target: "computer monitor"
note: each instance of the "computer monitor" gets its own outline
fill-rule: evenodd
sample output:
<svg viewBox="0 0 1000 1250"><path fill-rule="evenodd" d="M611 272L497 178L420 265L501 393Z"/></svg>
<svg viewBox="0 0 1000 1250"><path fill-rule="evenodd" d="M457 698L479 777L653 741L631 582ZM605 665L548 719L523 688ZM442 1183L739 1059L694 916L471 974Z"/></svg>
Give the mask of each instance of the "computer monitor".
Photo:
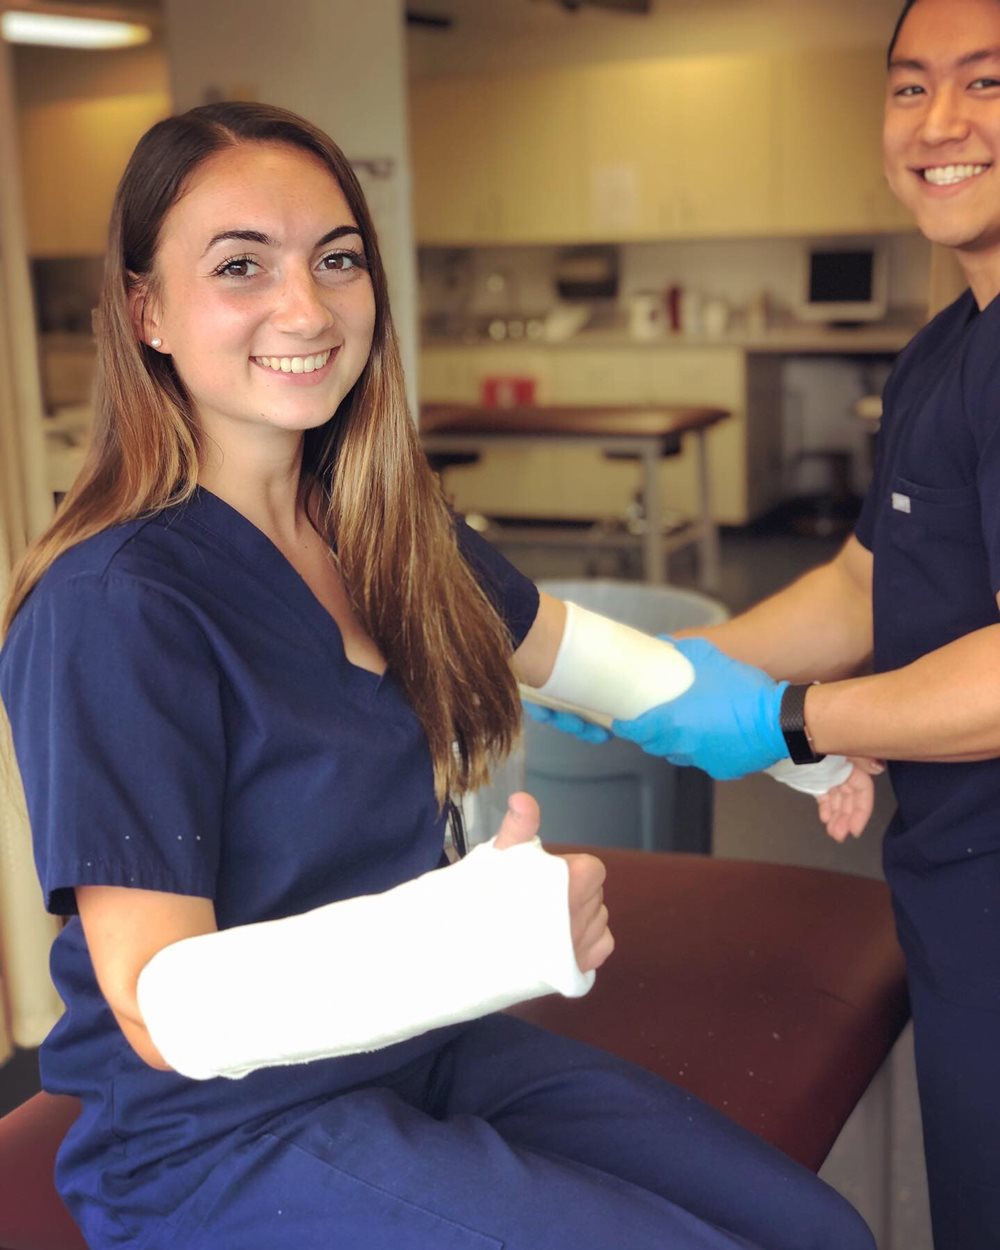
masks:
<svg viewBox="0 0 1000 1250"><path fill-rule="evenodd" d="M822 244L810 243L803 248L800 295L796 311L799 320L841 324L850 324L882 320L885 316L887 307L887 264L885 249L877 244Z"/></svg>

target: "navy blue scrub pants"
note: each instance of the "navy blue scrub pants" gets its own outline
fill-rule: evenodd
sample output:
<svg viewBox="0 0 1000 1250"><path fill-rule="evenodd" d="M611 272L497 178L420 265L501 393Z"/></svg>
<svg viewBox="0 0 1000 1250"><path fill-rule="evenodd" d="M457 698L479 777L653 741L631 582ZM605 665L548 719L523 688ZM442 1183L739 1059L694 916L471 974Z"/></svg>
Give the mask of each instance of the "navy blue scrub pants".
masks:
<svg viewBox="0 0 1000 1250"><path fill-rule="evenodd" d="M257 1138L232 1150L173 1217L142 1239L142 1250L620 1250L875 1250L870 1233L854 1209L815 1176L689 1095L619 1060L511 1018L494 1015L476 1023L442 1048L379 1086L361 1088L280 1116Z"/></svg>
<svg viewBox="0 0 1000 1250"><path fill-rule="evenodd" d="M1000 1246L1000 1010L956 1005L940 998L911 973L910 986L918 1082L922 1114L935 1250L998 1250Z"/></svg>

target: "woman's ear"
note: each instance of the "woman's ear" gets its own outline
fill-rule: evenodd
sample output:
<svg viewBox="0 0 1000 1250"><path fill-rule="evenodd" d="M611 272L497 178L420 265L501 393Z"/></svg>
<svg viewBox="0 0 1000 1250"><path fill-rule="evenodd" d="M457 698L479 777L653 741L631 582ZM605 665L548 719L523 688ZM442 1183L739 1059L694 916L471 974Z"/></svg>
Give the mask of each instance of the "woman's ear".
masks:
<svg viewBox="0 0 1000 1250"><path fill-rule="evenodd" d="M151 295L146 281L136 275L129 274L128 304L131 323L138 342L164 353L168 352L158 322L158 312L155 299Z"/></svg>

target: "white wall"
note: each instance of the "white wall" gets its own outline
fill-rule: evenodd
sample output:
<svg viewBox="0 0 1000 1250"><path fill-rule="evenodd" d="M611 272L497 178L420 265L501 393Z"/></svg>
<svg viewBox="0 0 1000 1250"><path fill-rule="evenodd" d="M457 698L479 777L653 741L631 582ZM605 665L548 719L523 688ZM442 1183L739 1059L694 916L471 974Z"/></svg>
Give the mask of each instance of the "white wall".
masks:
<svg viewBox="0 0 1000 1250"><path fill-rule="evenodd" d="M410 205L411 183L407 125L406 62L402 0L300 0L278 5L269 0L165 0L166 41L175 106L179 111L214 99L238 98L258 100L295 110L328 132L352 161L389 160L393 171L388 179L369 178L359 169L372 208L389 277L393 315L400 339L411 402L415 402L417 353L416 275Z"/></svg>
<svg viewBox="0 0 1000 1250"><path fill-rule="evenodd" d="M453 29L445 32L413 28L409 36L412 74L418 78L460 73L498 73L583 62L637 58L785 50L798 47L886 45L902 0L655 0L649 17L589 8L569 13L552 0L443 0L426 8L455 15Z"/></svg>
<svg viewBox="0 0 1000 1250"><path fill-rule="evenodd" d="M18 108L24 108L66 100L88 99L167 91L168 87L163 47L157 37L150 44L113 50L84 50L25 45L13 46L11 50L14 67Z"/></svg>

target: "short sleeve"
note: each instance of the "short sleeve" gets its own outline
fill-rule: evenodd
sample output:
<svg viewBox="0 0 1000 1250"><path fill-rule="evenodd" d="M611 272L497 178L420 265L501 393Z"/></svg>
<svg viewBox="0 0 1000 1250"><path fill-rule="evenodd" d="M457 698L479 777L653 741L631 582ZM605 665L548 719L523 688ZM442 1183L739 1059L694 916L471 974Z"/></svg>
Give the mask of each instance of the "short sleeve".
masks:
<svg viewBox="0 0 1000 1250"><path fill-rule="evenodd" d="M537 616L539 604L539 592L537 586L459 517L456 521L456 536L461 553L506 625L515 649L523 642Z"/></svg>
<svg viewBox="0 0 1000 1250"><path fill-rule="evenodd" d="M31 822L36 862L48 909L58 914L75 913L74 886L104 884L213 897L218 867L225 771L220 679L207 642L189 610L161 590L127 576L109 573L76 577L48 587L44 578L18 614L0 657L0 693L8 714Z"/></svg>

